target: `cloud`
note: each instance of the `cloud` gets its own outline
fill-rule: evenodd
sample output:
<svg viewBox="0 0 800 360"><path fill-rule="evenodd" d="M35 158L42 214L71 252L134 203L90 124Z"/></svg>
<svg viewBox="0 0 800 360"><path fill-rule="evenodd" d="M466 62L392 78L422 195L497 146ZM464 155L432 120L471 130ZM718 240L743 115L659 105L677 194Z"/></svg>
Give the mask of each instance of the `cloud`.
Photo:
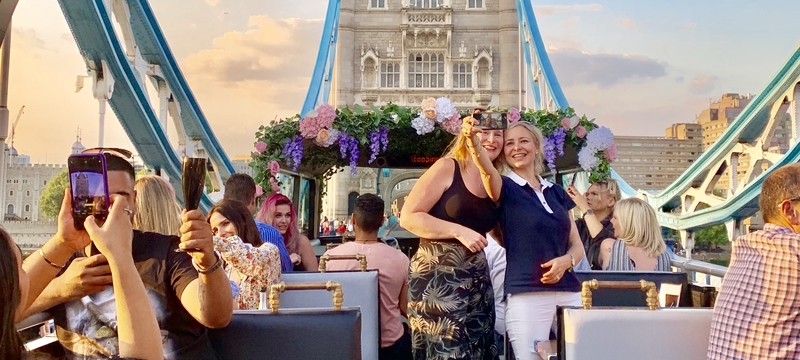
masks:
<svg viewBox="0 0 800 360"><path fill-rule="evenodd" d="M220 4L221 2L221 0L204 0L204 1L208 6L213 7L214 7Z"/></svg>
<svg viewBox="0 0 800 360"><path fill-rule="evenodd" d="M718 79L717 77L702 73L697 73L690 81L689 85L689 89L692 93L699 94L703 94L711 92L716 86Z"/></svg>
<svg viewBox="0 0 800 360"><path fill-rule="evenodd" d="M696 23L687 23L680 26L683 28L690 29L692 29L697 28L698 24Z"/></svg>
<svg viewBox="0 0 800 360"><path fill-rule="evenodd" d="M599 4L581 4L579 5L552 5L534 6L534 10L536 15L543 16L549 16L554 14L558 12L566 12L589 11L603 11L603 6Z"/></svg>
<svg viewBox="0 0 800 360"><path fill-rule="evenodd" d="M561 23L561 27L566 28L570 27L576 23L579 19L579 17L578 16L574 16Z"/></svg>
<svg viewBox="0 0 800 360"><path fill-rule="evenodd" d="M666 76L667 63L644 56L608 53L604 54L594 54L573 49L560 49L551 47L548 52L562 86L568 86L584 84L594 84L602 88L607 88L631 80L656 79Z"/></svg>
<svg viewBox="0 0 800 360"><path fill-rule="evenodd" d="M636 25L633 21L633 20L627 18L623 18L618 20L618 23L623 27L631 31L635 30L636 26Z"/></svg>

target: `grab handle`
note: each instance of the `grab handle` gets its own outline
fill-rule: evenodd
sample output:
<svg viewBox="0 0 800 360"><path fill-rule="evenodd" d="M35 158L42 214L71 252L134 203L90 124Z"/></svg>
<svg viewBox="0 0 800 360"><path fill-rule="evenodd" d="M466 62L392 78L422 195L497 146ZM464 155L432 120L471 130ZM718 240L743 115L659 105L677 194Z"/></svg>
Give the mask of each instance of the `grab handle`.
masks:
<svg viewBox="0 0 800 360"><path fill-rule="evenodd" d="M320 257L319 268L319 272L326 273L326 265L329 260L358 260L360 263L360 271L364 272L367 271L367 262L365 254L345 255L335 255L325 254Z"/></svg>
<svg viewBox="0 0 800 360"><path fill-rule="evenodd" d="M278 312L280 305L280 293L290 290L325 290L333 292L333 309L337 311L341 310L343 303L343 292L341 283L332 281L327 282L309 283L295 283L287 284L283 282L271 285L269 296L270 307L273 314Z"/></svg>
<svg viewBox="0 0 800 360"><path fill-rule="evenodd" d="M582 282L581 300L584 309L591 309L592 305L592 291L600 288L613 289L640 289L646 293L646 302L650 310L655 310L658 306L659 301L658 296L658 291L654 282L644 280L636 281L599 281L595 279Z"/></svg>

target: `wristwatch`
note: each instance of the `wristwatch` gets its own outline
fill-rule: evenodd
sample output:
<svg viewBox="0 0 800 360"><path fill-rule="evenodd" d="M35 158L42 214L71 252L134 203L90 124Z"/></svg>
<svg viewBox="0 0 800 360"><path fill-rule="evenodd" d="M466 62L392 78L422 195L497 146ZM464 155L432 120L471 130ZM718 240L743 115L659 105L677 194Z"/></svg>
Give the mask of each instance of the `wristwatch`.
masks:
<svg viewBox="0 0 800 360"><path fill-rule="evenodd" d="M591 215L595 214L593 213L595 212L591 209L588 209L584 214L584 216Z"/></svg>

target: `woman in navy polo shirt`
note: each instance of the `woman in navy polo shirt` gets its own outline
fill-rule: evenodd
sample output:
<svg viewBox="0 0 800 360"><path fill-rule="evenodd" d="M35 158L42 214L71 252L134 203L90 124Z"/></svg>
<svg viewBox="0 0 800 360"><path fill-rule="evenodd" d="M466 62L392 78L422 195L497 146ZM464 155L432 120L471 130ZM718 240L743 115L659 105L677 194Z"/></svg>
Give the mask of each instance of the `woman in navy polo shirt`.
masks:
<svg viewBox="0 0 800 360"><path fill-rule="evenodd" d="M463 133L454 139L447 154L421 176L409 194L401 212L400 225L421 238L419 248L410 263L408 314L414 359L457 359L486 360L498 358L494 332L494 301L487 261L482 249L488 245L485 235L497 225L496 209L483 187L477 167L471 159L467 144L471 140ZM489 164L500 155L504 136L500 129L477 132L476 143L486 155Z"/></svg>
<svg viewBox="0 0 800 360"><path fill-rule="evenodd" d="M507 261L505 284L505 293L507 297L506 320L507 331L518 359L538 359L537 349L541 353L549 353L549 334L557 306L580 306L580 285L576 276L569 270L583 258L584 254L581 240L569 211L575 205L564 190L539 176L544 169L543 138L539 129L527 122L511 123L504 133L504 157L511 170L507 176L501 176L477 142L475 135L479 130L472 127L473 121L464 121L464 132L472 135L472 141L468 143L472 156L482 175L482 180L490 198L498 204L500 223L504 230Z"/></svg>

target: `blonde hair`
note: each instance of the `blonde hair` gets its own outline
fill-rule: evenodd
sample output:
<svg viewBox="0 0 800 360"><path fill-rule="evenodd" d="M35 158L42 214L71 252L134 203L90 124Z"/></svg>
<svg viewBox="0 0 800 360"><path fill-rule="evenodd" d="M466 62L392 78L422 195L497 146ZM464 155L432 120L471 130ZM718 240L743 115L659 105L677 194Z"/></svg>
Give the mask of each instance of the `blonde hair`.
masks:
<svg viewBox="0 0 800 360"><path fill-rule="evenodd" d="M460 132L450 143L445 151L444 158L452 158L456 160L461 168L464 169L472 162L472 158L467 146L468 138L462 134L464 132ZM501 154L495 159L492 162L496 169L501 173L502 173L505 168L505 161L502 155L503 143L497 144L501 151ZM464 118L465 121L468 118Z"/></svg>
<svg viewBox="0 0 800 360"><path fill-rule="evenodd" d="M615 206L614 214L617 218L621 229L617 229L619 239L625 242L626 245L640 248L644 250L650 258L655 258L665 251L666 245L662 237L659 224L654 210L649 204L642 200L637 198L626 198L618 202Z"/></svg>
<svg viewBox="0 0 800 360"><path fill-rule="evenodd" d="M180 217L181 208L176 201L174 190L167 180L155 175L146 175L136 180L134 187L136 194L136 211L134 217L133 227L141 231L152 232L169 235L179 235L179 230L182 224Z"/></svg>
<svg viewBox="0 0 800 360"><path fill-rule="evenodd" d="M621 192L618 185L617 181L613 179L608 178L608 179L591 184L594 185L605 187L609 194L615 201L615 203L621 201Z"/></svg>
<svg viewBox="0 0 800 360"><path fill-rule="evenodd" d="M522 127L529 131L534 141L537 152L536 156L534 160L534 167L536 175L540 175L545 171L544 158L543 140L544 138L541 131L534 125L526 121L520 121L509 124L507 129L504 131L507 132L516 127ZM503 145L505 148L505 143Z"/></svg>

